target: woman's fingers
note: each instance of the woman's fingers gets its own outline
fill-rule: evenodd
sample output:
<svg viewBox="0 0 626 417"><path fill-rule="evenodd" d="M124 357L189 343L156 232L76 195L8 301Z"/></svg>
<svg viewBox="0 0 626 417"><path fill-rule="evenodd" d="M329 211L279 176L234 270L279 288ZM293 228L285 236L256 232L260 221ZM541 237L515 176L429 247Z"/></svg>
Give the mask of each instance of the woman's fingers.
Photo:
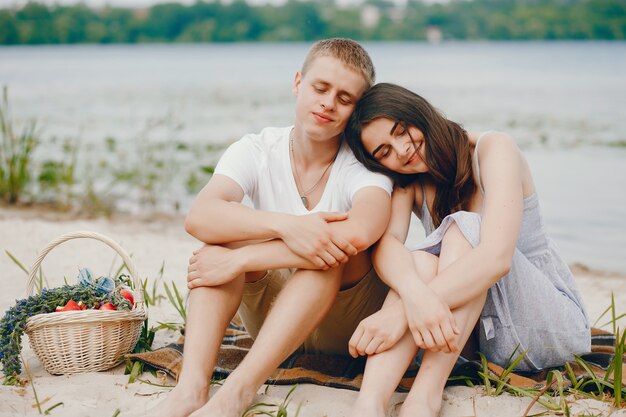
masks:
<svg viewBox="0 0 626 417"><path fill-rule="evenodd" d="M363 352L367 355L372 355L378 351L379 346L383 343L382 339L375 337L369 343Z"/></svg>
<svg viewBox="0 0 626 417"><path fill-rule="evenodd" d="M446 342L448 349L452 352L456 352L459 350L459 346L457 344L457 335L454 330L453 325L450 321L445 321L441 327L441 331Z"/></svg>
<svg viewBox="0 0 626 417"><path fill-rule="evenodd" d="M415 342L416 346L423 349L426 347L422 336L420 331L416 329L411 329L411 333Z"/></svg>
<svg viewBox="0 0 626 417"><path fill-rule="evenodd" d="M363 326L359 325L353 334L349 342L348 346L350 355L355 358L356 358L360 355L359 354L356 348L364 332Z"/></svg>
<svg viewBox="0 0 626 417"><path fill-rule="evenodd" d="M366 355L366 349L368 345L369 345L373 338L371 335L366 332L365 332L359 341L356 346L356 349L359 355L363 356Z"/></svg>
<svg viewBox="0 0 626 417"><path fill-rule="evenodd" d="M421 332L420 332L424 341L424 343L425 349L435 351L440 351L438 350L437 345L433 336L430 331L430 330L427 329Z"/></svg>

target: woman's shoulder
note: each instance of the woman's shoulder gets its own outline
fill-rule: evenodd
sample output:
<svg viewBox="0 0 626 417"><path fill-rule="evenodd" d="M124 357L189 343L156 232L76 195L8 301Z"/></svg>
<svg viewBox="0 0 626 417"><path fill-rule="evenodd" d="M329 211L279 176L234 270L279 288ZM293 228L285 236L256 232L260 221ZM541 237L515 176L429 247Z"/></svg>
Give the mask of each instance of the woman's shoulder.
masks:
<svg viewBox="0 0 626 417"><path fill-rule="evenodd" d="M503 131L491 130L486 131L476 131L468 132L468 136L471 144L475 146L478 142L482 147L484 143L502 142L506 142L515 144L515 139L508 133Z"/></svg>
<svg viewBox="0 0 626 417"><path fill-rule="evenodd" d="M481 158L487 155L495 155L504 156L506 153L519 155L519 149L515 140L511 135L502 131L489 130L491 131L479 132L470 132L468 135L470 139L470 143L474 146L474 152L478 151L480 160Z"/></svg>
<svg viewBox="0 0 626 417"><path fill-rule="evenodd" d="M414 210L419 210L421 215L421 210L425 201L428 207L432 206L432 200L434 199L435 189L436 188L434 182L426 175L421 175L414 181L405 187L396 186L398 191L412 195L414 203ZM395 188L393 192L397 192Z"/></svg>

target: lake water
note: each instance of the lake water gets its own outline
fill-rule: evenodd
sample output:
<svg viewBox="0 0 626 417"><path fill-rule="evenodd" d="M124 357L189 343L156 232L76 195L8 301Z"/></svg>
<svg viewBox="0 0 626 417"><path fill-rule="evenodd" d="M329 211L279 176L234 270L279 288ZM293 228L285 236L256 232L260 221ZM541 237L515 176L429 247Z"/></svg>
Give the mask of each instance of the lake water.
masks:
<svg viewBox="0 0 626 417"><path fill-rule="evenodd" d="M79 138L81 172L96 172L96 166L135 165L160 167L160 183L150 183L150 173L143 173L144 188L150 186L153 208L185 211L194 195L183 186L193 175L190 170L215 162L220 152L206 150L207 143L219 149L247 132L255 132L268 125L289 125L293 120L292 80L310 45L292 42L288 44L244 44L0 47L0 84L8 86L13 116L20 122L35 117L44 137L49 139L38 152L37 158L51 158L63 138ZM626 42L539 42L461 43L434 45L423 43L365 43L377 67L378 81L396 82L420 93L470 130L498 129L511 133L525 152L533 171L548 229L569 262L582 262L596 268L626 272ZM129 187L115 190L127 196L119 207L130 212L145 209ZM108 178L96 178L96 184L111 183ZM117 151L106 157L113 141Z"/></svg>

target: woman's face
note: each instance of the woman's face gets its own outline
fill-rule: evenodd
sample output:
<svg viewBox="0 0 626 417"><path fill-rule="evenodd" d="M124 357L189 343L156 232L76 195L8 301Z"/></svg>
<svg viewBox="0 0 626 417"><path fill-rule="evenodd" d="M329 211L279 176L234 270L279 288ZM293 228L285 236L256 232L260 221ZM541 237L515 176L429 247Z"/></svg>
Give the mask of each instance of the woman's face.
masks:
<svg viewBox="0 0 626 417"><path fill-rule="evenodd" d="M361 140L366 151L381 164L387 168L398 173L407 174L426 173L428 170L425 160L424 134L417 128L413 126L406 128L401 124L390 119L381 117L373 120L362 129Z"/></svg>

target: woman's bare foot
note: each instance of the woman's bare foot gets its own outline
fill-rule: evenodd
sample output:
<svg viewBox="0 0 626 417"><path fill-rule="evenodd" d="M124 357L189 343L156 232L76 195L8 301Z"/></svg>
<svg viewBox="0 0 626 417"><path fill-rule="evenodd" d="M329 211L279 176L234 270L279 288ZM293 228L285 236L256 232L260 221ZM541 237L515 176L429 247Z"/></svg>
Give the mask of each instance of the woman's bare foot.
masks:
<svg viewBox="0 0 626 417"><path fill-rule="evenodd" d="M414 390L415 386L406 398L402 406L398 417L437 417L441 409L442 399L443 392L433 392Z"/></svg>
<svg viewBox="0 0 626 417"><path fill-rule="evenodd" d="M360 396L359 397L352 408L349 415L351 417L385 417L385 405L381 402L377 402L371 399L365 399Z"/></svg>
<svg viewBox="0 0 626 417"><path fill-rule="evenodd" d="M168 395L166 398L148 412L151 417L188 417L195 411L205 405L208 400L208 390L193 390L177 385Z"/></svg>

